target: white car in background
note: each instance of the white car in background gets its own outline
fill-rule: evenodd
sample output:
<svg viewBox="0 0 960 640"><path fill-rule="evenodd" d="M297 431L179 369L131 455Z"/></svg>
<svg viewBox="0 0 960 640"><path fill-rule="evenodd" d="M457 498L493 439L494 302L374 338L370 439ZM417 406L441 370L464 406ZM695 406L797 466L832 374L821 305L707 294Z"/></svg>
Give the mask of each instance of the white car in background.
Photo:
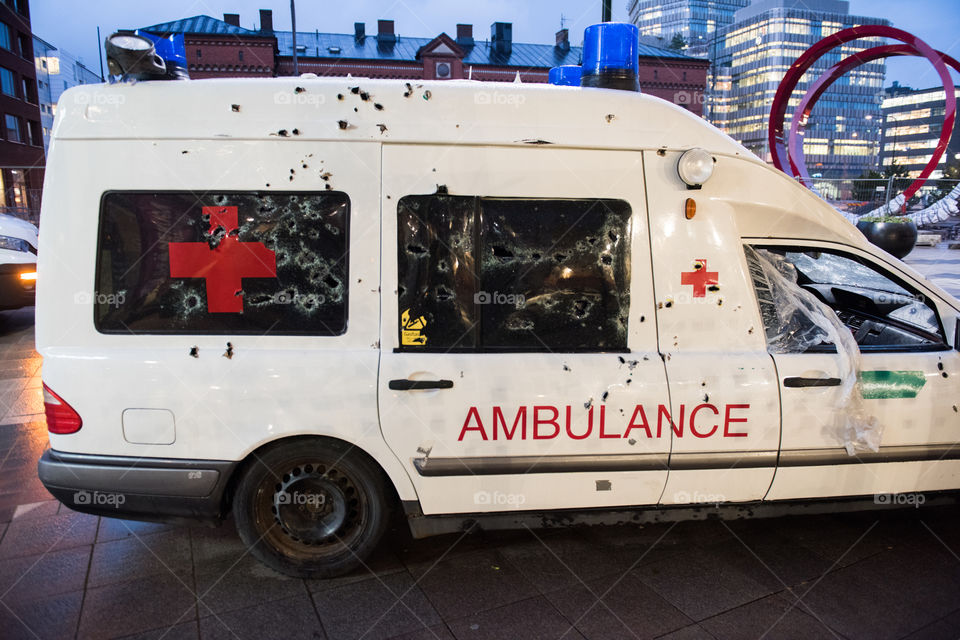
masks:
<svg viewBox="0 0 960 640"><path fill-rule="evenodd" d="M30 222L5 214L0 214L0 310L16 309L34 304L37 272L36 271L38 236L38 228Z"/></svg>

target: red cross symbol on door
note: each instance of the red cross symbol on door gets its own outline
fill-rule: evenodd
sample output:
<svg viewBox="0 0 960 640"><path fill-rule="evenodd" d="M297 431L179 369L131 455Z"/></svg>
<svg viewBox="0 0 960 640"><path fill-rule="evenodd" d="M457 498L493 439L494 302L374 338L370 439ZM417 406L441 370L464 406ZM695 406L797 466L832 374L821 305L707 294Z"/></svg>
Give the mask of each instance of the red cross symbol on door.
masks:
<svg viewBox="0 0 960 640"><path fill-rule="evenodd" d="M707 272L707 259L697 259L695 262L694 272L681 272L681 285L693 285L693 297L705 297L707 288L707 285L714 285L718 284L718 272Z"/></svg>
<svg viewBox="0 0 960 640"><path fill-rule="evenodd" d="M204 206L201 213L209 217L211 234L217 231L224 234L219 243L212 247L207 242L195 243L170 242L169 247L170 277L175 278L205 278L208 311L212 313L243 313L242 278L276 278L276 254L260 242L240 242L237 236L238 222L238 210L237 206L211 207Z"/></svg>

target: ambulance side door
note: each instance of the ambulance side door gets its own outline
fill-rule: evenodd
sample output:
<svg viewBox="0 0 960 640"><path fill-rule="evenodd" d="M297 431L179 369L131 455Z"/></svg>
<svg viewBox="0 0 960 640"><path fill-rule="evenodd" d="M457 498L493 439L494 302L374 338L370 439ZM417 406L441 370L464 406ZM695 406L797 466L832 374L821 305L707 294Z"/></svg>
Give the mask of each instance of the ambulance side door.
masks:
<svg viewBox="0 0 960 640"><path fill-rule="evenodd" d="M765 497L774 476L780 437L780 415L776 373L766 345L746 263L740 247L736 210L723 196L729 182L738 178L721 163L714 176L699 189L690 189L678 179L677 167L680 152L645 152L660 352L664 358L670 390L670 403L649 418L656 433L674 430L669 480L663 496L663 504L712 503L758 501ZM697 204L694 216L687 218L685 204L689 198Z"/></svg>
<svg viewBox="0 0 960 640"><path fill-rule="evenodd" d="M798 243L774 245L762 240L754 245L784 258L797 272L799 285L827 304L856 338L860 351L861 417L875 420L880 429L878 453L861 448L851 457L839 432L844 413L852 411L842 400L844 370L833 345L815 345L800 353L774 353L783 404L783 434L778 470L768 498L775 499L886 494L959 488L960 484L960 412L960 354L950 346L958 312L922 288L920 282L858 249L837 245Z"/></svg>
<svg viewBox="0 0 960 640"><path fill-rule="evenodd" d="M637 152L555 149L549 147L383 146L381 356L378 385L381 427L385 440L408 471L425 514L481 512L657 504L666 481L670 438L648 438L640 426L629 429L637 407L665 402L667 390L663 364L657 353L641 153Z"/></svg>

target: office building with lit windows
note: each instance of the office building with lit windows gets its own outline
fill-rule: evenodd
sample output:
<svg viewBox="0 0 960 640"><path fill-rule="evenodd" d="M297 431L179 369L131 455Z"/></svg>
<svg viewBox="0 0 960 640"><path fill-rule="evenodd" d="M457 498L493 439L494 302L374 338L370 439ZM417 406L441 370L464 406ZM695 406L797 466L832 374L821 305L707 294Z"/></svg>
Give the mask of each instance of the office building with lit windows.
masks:
<svg viewBox="0 0 960 640"><path fill-rule="evenodd" d="M638 26L642 36L660 37L667 45L677 33L683 37L688 46L684 53L697 57L707 57L710 52L710 43L717 31L731 24L736 11L750 4L750 0L629 0L627 7L630 21Z"/></svg>
<svg viewBox="0 0 960 640"><path fill-rule="evenodd" d="M810 46L825 37L843 29L864 24L890 24L884 19L849 14L849 3L843 0L759 0L735 13L733 22L714 38L714 54L705 117L766 161L772 160L767 139L770 112L774 97L787 70ZM813 178L849 178L877 168L880 147L881 105L885 72L884 60L879 60L858 67L837 81L818 101L805 127L804 148L807 166ZM798 87L788 109L785 127L790 130L793 109L811 82L843 57L884 43L878 38L865 38L847 44L820 58Z"/></svg>
<svg viewBox="0 0 960 640"><path fill-rule="evenodd" d="M882 118L882 129L880 162L883 169L896 165L904 168L910 177L917 177L932 157L943 129L945 105L945 93L942 87L916 90L895 83L885 91L886 96L881 104ZM960 119L956 119L949 145L932 177L941 177L946 164L960 162ZM960 86L955 86L955 95L960 103Z"/></svg>
<svg viewBox="0 0 960 640"><path fill-rule="evenodd" d="M88 68L74 56L34 35L33 42L41 123L44 151L48 151L52 125L60 95L68 88L83 84L99 83L103 81L98 73Z"/></svg>

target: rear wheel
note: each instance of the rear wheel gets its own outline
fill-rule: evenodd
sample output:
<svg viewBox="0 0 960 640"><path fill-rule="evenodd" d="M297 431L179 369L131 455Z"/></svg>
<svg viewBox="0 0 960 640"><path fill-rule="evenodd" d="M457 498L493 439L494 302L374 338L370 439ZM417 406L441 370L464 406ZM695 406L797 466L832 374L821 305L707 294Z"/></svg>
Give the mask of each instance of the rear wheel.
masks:
<svg viewBox="0 0 960 640"><path fill-rule="evenodd" d="M233 511L239 535L254 556L275 570L288 575L307 578L323 578L341 575L357 567L377 545L387 526L388 512L383 472L365 456L347 444L318 438L291 440L269 449L252 461L239 482L233 503Z"/></svg>

